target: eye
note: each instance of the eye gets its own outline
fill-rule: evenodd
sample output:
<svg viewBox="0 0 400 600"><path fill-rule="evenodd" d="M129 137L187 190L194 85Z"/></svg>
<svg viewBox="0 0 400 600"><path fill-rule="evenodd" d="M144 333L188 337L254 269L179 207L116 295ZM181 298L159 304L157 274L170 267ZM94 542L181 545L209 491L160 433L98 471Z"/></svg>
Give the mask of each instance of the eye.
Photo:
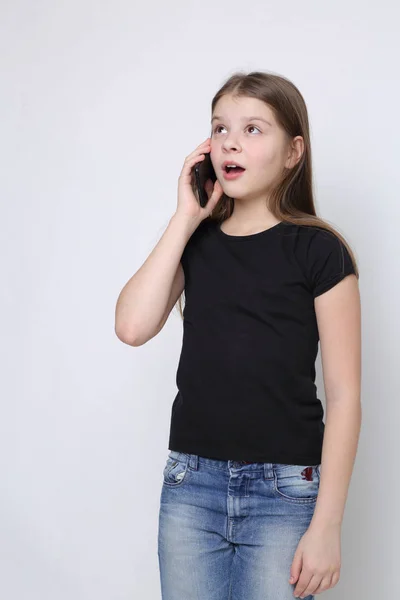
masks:
<svg viewBox="0 0 400 600"><path fill-rule="evenodd" d="M259 130L257 131L261 132L259 128L255 126L251 125L249 125L249 128L253 128Z"/></svg>
<svg viewBox="0 0 400 600"><path fill-rule="evenodd" d="M220 126L221 127L225 127L221 125L217 125L214 129L214 133L219 133ZM249 125L247 128L247 129L251 128L256 129L261 133L261 130L257 127L253 125Z"/></svg>
<svg viewBox="0 0 400 600"><path fill-rule="evenodd" d="M214 133L218 133L218 131L221 126L217 125L214 129Z"/></svg>

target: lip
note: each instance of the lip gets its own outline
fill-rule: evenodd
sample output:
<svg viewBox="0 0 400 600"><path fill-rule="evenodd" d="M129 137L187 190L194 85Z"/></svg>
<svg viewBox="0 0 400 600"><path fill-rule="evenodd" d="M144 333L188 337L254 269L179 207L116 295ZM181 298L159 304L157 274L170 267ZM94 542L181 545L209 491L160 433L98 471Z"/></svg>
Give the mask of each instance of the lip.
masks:
<svg viewBox="0 0 400 600"><path fill-rule="evenodd" d="M240 164L233 160L229 161L230 160L227 160L223 162L222 167L222 172L224 179L228 181L237 179L238 178L245 173L245 168ZM228 173L225 168L228 165L235 165L242 168L244 170L239 172L231 171Z"/></svg>
<svg viewBox="0 0 400 600"><path fill-rule="evenodd" d="M225 172L225 167L232 164L242 168L244 169L245 167L239 163L233 160L229 161L230 160L225 160L227 161L224 161L221 167L223 171L224 170Z"/></svg>
<svg viewBox="0 0 400 600"><path fill-rule="evenodd" d="M234 180L242 176L247 171L243 171L237 172L232 171L228 173L224 170L222 172L224 179L228 180Z"/></svg>

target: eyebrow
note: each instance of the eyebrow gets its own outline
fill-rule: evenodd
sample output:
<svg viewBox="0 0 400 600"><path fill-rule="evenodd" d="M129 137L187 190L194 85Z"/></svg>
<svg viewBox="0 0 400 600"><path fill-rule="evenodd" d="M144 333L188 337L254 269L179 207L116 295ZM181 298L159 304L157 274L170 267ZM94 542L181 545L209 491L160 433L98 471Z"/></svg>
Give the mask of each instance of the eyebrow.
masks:
<svg viewBox="0 0 400 600"><path fill-rule="evenodd" d="M242 121L244 121L257 120L262 121L271 126L272 126L272 124L264 118L256 116L252 116L250 117L242 117ZM223 120L222 117L218 116L213 116L211 120L211 124L214 120Z"/></svg>

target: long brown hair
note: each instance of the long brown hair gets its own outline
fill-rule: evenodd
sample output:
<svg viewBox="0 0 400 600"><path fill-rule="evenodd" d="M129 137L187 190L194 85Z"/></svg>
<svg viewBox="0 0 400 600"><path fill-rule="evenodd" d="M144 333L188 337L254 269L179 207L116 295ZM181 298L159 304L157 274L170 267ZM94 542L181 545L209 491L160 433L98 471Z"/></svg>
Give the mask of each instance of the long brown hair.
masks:
<svg viewBox="0 0 400 600"><path fill-rule="evenodd" d="M258 99L266 103L273 111L277 121L287 134L289 139L298 136L302 136L304 141L304 152L298 163L291 169L284 170L278 183L272 191L268 201L268 208L277 220L304 226L313 226L327 230L336 235L344 244L349 252L358 279L359 273L354 253L345 238L331 225L316 214L313 189L311 149L308 113L304 99L297 87L285 77L267 72L254 71L248 74L239 71L230 76L217 92L211 102L211 114L213 114L216 105L221 97L228 94L237 97L249 97ZM234 199L223 193L220 199L207 219L222 222L232 214L234 206ZM177 302L180 315L183 319L183 307L182 302L183 292Z"/></svg>

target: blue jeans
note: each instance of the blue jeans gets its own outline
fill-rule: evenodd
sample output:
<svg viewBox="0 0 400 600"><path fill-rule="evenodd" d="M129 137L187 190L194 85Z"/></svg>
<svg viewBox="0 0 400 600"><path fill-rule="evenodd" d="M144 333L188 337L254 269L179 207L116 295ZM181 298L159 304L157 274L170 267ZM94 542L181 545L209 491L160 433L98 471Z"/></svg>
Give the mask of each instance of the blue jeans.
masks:
<svg viewBox="0 0 400 600"><path fill-rule="evenodd" d="M295 465L276 463L249 463L213 459L170 450L164 469L160 503L158 531L158 554L162 600L292 600L296 584L289 583L290 569L298 543L310 524L319 490L320 465ZM306 595L305 600L315 600L315 595Z"/></svg>

